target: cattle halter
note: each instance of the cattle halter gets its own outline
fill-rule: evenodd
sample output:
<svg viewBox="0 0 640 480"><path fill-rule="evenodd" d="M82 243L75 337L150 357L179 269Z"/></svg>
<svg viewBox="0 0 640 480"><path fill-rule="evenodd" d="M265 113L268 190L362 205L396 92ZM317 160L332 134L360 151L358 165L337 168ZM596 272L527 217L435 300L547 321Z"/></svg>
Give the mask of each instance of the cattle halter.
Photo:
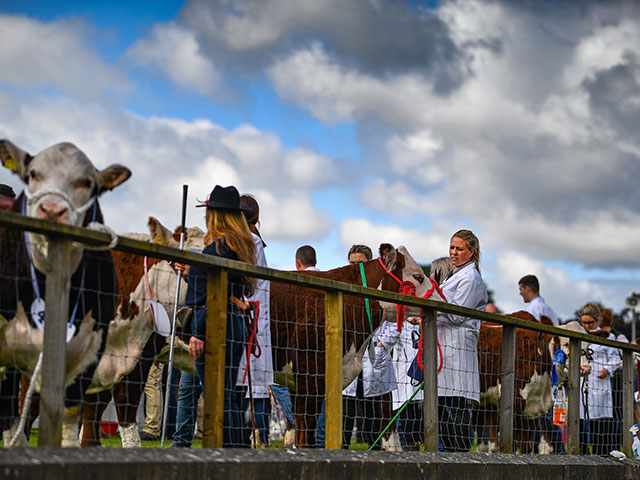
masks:
<svg viewBox="0 0 640 480"><path fill-rule="evenodd" d="M75 225L79 217L86 213L91 206L93 206L98 196L94 195L83 205L76 207L73 201L67 193L58 189L42 189L34 193L30 193L26 187L24 191L27 200L27 204L30 206L46 195L55 195L61 197L68 205L71 224Z"/></svg>
<svg viewBox="0 0 640 480"><path fill-rule="evenodd" d="M427 299L432 295L434 291L437 291L445 302L446 299L436 281L431 281L432 287L421 297L417 297L416 292L416 287L411 281L402 281L392 272L385 265L381 257L378 257L378 260L387 274L389 274L399 285L398 293L405 295L414 296L414 297ZM396 304L397 320L397 330L401 332L407 305L400 305ZM420 308L422 317L424 312L424 308Z"/></svg>

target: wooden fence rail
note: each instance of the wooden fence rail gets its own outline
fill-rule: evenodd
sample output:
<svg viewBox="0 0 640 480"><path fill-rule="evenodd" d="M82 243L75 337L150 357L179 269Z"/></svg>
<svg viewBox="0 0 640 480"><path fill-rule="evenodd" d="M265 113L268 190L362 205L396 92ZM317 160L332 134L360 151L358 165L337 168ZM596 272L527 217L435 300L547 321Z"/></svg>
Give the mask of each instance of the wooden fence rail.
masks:
<svg viewBox="0 0 640 480"><path fill-rule="evenodd" d="M571 332L560 328L448 304L310 276L267 268L213 256L181 250L119 236L115 250L198 266L209 270L208 303L214 308L208 308L205 359L205 409L203 447L222 447L222 439L225 347L226 339L227 274L238 274L327 291L325 328L326 344L326 447L338 450L342 445L342 298L344 294L424 308L424 431L425 451L438 451L437 344L437 312L451 313L503 325L502 390L500 413L501 451L507 453L513 450L513 404L515 344L516 327L570 338L570 358L579 358L581 341L614 347L623 350L623 426L633 422L633 352L640 353L640 346L599 338L588 334ZM70 242L77 241L96 246L109 244L111 237L105 233L35 219L8 212L0 212L0 226L43 233L53 240L50 244L50 269L47 273L46 318L67 318L69 283L69 256ZM53 370L43 375L43 394L41 398L40 445L59 445L62 413L63 382L65 338L64 332L49 328L56 321L45 321L44 365ZM579 454L579 362L570 362L567 419L568 453ZM631 436L625 433L622 447L626 453L631 453Z"/></svg>

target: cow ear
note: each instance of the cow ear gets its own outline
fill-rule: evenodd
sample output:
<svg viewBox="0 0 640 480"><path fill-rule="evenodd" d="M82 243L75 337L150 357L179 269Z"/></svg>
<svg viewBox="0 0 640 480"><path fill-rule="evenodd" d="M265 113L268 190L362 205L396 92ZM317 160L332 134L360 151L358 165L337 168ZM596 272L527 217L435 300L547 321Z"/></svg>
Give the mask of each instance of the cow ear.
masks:
<svg viewBox="0 0 640 480"><path fill-rule="evenodd" d="M404 256L394 248L390 246L391 248L387 250L383 259L385 265L387 269L392 272L399 268L404 268Z"/></svg>
<svg viewBox="0 0 640 480"><path fill-rule="evenodd" d="M103 193L104 191L111 190L126 181L131 175L131 171L126 167L118 164L114 164L98 172L98 184L99 194Z"/></svg>
<svg viewBox="0 0 640 480"><path fill-rule="evenodd" d="M10 141L3 138L0 142L0 158L4 167L19 175L23 178L27 167L32 159L34 157L16 146Z"/></svg>
<svg viewBox="0 0 640 480"><path fill-rule="evenodd" d="M394 249L393 245L392 245L388 243L381 243L379 247L379 256L385 261L386 255L387 257L388 252L393 251Z"/></svg>
<svg viewBox="0 0 640 480"><path fill-rule="evenodd" d="M172 232L162 225L159 220L154 217L149 217L148 226L152 241L157 244L164 245L175 246L176 243L173 238Z"/></svg>

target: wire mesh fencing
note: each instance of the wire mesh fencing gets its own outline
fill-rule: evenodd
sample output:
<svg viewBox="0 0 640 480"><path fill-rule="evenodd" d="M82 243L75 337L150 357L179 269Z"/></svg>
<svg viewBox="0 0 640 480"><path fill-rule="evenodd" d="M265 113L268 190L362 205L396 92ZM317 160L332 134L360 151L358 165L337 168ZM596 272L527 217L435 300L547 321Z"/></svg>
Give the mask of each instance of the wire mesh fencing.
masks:
<svg viewBox="0 0 640 480"><path fill-rule="evenodd" d="M78 261L68 249L72 270L65 273L38 264L42 259L27 256L24 233L17 230L13 245L3 238L0 309L3 319L1 419L6 444L19 430L28 434L38 414L38 393L46 396L46 375L41 374L28 410L24 405L40 352L44 350L44 324L57 322L64 337L66 371L60 396L62 433L70 444L99 445L105 435L117 433L124 446L140 445L140 441L159 440L166 414L166 444L190 446L202 431L203 443L221 427L217 446L307 447L422 450L435 430L438 450L503 450L505 439L512 439L512 451L597 454L622 447L627 420L623 406L630 388L620 349L593 341L585 350L583 373L578 382L579 404L569 398L576 393L566 387L567 406L575 413L580 452L571 452L571 413L564 428L553 425L551 333L526 318L499 326L479 320L507 321L500 317L443 306L469 316L469 323L447 332L437 329L433 352L420 349L431 339L421 337L420 322L407 320L412 314L430 325L426 311L435 305L417 299L407 300L423 306L423 313L404 314L383 290L384 270L367 284L382 286L381 290L368 290L371 300L365 301L357 268L299 276L252 267L258 274L250 296L241 277L255 278L243 267L214 267L195 254L174 254L177 261L203 269L201 278L184 277L176 298L178 273L167 252L123 240L126 249L109 252L86 249ZM417 357L435 354L435 389L426 370L422 379L409 375ZM178 328L171 375L166 366L170 358L169 337L174 310ZM510 371L512 376L512 418L505 418L504 407ZM48 300L57 285L69 284L65 301ZM30 241L36 253L45 249L35 236ZM336 280L359 286L342 292ZM507 348L503 340L511 327L515 335ZM115 415L103 416L109 401L114 403ZM437 407L437 414L424 414L430 401ZM16 424L26 408L24 425ZM198 408L204 390L204 407Z"/></svg>

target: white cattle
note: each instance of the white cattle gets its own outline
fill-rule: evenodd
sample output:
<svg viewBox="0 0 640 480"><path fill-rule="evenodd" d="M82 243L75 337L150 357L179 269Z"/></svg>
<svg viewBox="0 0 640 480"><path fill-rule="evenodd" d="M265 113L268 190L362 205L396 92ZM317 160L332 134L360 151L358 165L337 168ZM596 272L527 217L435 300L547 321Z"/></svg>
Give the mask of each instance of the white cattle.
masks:
<svg viewBox="0 0 640 480"><path fill-rule="evenodd" d="M11 210L36 218L74 226L88 226L102 223L102 215L97 199L100 194L121 184L131 176L130 170L120 165L112 165L103 170L97 170L85 154L71 143L59 143L33 156L6 140L0 140L0 158L3 165L21 178L25 184L25 189L15 201ZM91 380L96 360L102 353L108 323L114 315L115 272L109 251L88 251L83 244L75 242L71 250L71 295L69 308L72 318L58 320L67 324L67 337L70 341L66 357L67 373L66 407L63 423L63 445L73 444L73 431L77 431L77 416L86 388ZM0 358L6 366L15 368L18 357L22 363L20 367L30 375L41 351L45 292L45 276L48 266L48 241L45 235L7 229L2 231L0 241L0 262L3 272L0 282L0 303L4 318L1 326L4 343L0 343ZM17 425L11 415L11 402L17 403L18 391L13 391L12 397L0 400L1 426L8 441L7 430ZM35 355L29 360L23 355L13 356L13 342ZM15 383L19 371L9 368L6 381Z"/></svg>

